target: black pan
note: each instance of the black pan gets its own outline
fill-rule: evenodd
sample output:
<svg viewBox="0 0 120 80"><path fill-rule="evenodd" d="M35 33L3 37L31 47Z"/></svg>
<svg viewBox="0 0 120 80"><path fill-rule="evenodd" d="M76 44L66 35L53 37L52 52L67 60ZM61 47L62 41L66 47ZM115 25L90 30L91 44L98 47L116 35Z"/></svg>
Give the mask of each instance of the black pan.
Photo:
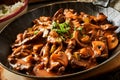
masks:
<svg viewBox="0 0 120 80"><path fill-rule="evenodd" d="M118 45L118 46L114 51L109 54L111 54L110 58L93 68L82 71L79 71L75 73L63 75L62 76L46 77L37 77L20 73L10 69L10 67L7 60L8 55L12 53L10 45L13 43L16 38L16 35L21 32L22 32L29 27L31 27L33 25L32 21L40 16L53 16L53 15L58 9L63 8L70 8L74 9L79 12L82 11L86 13L91 15L95 15L100 12L104 13L107 17L108 15L108 20L112 22L114 25L119 26L120 26L120 13L114 9L110 7L104 8L105 7L96 6L91 3L80 2L74 1L65 1L63 2L58 2L42 6L39 7L39 8L32 10L18 18L8 25L2 30L1 29L0 38L0 61L2 66L7 70L15 74L16 75L20 75L20 76L34 80L77 80L84 79L89 77L94 76L101 73L101 71L99 71L102 67L103 66L113 60L120 52L120 45ZM116 32L119 32L119 28L118 28ZM114 66L113 64L112 66ZM105 70L104 68L103 70ZM25 80L27 80L26 78Z"/></svg>

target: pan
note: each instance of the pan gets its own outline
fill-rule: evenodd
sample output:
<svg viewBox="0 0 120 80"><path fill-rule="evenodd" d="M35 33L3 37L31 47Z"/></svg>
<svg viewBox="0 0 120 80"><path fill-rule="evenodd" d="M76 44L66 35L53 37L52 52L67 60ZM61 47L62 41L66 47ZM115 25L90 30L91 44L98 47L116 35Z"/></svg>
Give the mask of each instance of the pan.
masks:
<svg viewBox="0 0 120 80"><path fill-rule="evenodd" d="M14 21L3 28L0 33L0 65L9 73L15 77L16 76L18 77L16 78L22 77L21 80L77 80L89 78L103 73L109 71L106 67L106 69L104 69L104 65L105 67L107 63L108 64L118 56L120 52L120 45L117 46L114 51L111 52L111 56L106 60L98 65L92 68L86 70L80 71L73 73L59 76L47 77L38 77L30 75L23 74L15 71L11 69L11 68L7 60L8 55L10 55L12 53L11 46L14 41L15 41L17 34L22 32L26 29L32 26L33 25L32 21L40 16L53 16L53 15L58 9L63 8L69 8L74 9L79 12L81 12L81 11L91 15L96 15L101 12L108 16L108 20L114 24L115 25L119 27L120 26L120 13L116 10L110 7L107 7L107 5L98 6L98 5L95 1L95 3L82 2L74 1L61 1L63 2L58 2L45 5L39 7L30 11L16 19ZM119 34L120 29L118 28L115 32ZM8 78L8 80L15 80L17 79ZM112 66L114 66L113 64Z"/></svg>

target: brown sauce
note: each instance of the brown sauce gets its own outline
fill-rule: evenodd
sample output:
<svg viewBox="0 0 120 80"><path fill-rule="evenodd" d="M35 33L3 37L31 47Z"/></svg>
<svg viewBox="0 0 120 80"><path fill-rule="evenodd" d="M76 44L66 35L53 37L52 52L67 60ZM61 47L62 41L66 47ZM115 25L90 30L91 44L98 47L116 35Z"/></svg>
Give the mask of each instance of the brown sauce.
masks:
<svg viewBox="0 0 120 80"><path fill-rule="evenodd" d="M15 41L12 46L12 50L13 50L12 54L8 56L8 60L13 69L17 71L23 72L27 74L33 73L33 75L38 76L54 76L66 74L75 72L79 70L80 71L88 69L97 65L102 62L98 60L100 59L103 61L109 58L109 52L115 48L118 44L118 39L116 33L113 31L117 29L117 27L112 24L107 20L107 16L106 16L102 13L100 13L96 16L94 16L87 14L83 12L78 13L76 12L72 9L60 9L53 15L55 16L51 17L42 16L37 19L33 20L34 25L30 28L26 29L23 33L19 33Z"/></svg>

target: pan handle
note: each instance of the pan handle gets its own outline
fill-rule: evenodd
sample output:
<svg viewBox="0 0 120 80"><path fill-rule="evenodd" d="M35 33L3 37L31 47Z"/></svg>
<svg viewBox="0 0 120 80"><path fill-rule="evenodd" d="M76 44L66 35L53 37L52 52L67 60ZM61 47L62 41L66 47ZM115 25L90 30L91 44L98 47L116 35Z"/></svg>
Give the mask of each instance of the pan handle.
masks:
<svg viewBox="0 0 120 80"><path fill-rule="evenodd" d="M108 7L108 6L110 2L110 0L93 0L93 2L92 2L94 5L98 5L104 7Z"/></svg>

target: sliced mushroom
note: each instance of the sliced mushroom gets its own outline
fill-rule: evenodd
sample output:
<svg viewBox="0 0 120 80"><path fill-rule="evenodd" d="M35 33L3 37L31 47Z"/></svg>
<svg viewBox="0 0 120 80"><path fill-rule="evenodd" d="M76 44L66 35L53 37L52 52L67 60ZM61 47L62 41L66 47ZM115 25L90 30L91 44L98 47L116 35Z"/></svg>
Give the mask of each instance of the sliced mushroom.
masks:
<svg viewBox="0 0 120 80"><path fill-rule="evenodd" d="M93 50L89 47L85 48L83 48L78 51L79 52L74 52L74 54L73 52L74 56L71 61L71 64L72 68L81 68L79 69L83 68L81 69L87 69L97 65L96 59L91 57L95 54L94 53Z"/></svg>
<svg viewBox="0 0 120 80"><path fill-rule="evenodd" d="M94 56L94 58L97 57L101 56L102 52L105 50L106 46L104 42L100 41L92 41L92 48L94 52L93 58Z"/></svg>
<svg viewBox="0 0 120 80"><path fill-rule="evenodd" d="M115 32L114 34L112 31L106 31L104 34L104 35L107 39L108 49L111 50L113 49L118 45L119 41L117 36Z"/></svg>
<svg viewBox="0 0 120 80"><path fill-rule="evenodd" d="M103 13L99 13L96 18L97 18L97 21L105 21L107 19L107 15L106 17Z"/></svg>
<svg viewBox="0 0 120 80"><path fill-rule="evenodd" d="M79 61L82 59L87 60L91 58L94 54L94 53L91 47L85 47L87 48L82 48L75 52L73 52L74 57Z"/></svg>
<svg viewBox="0 0 120 80"><path fill-rule="evenodd" d="M115 48L118 44L118 42L119 42L117 37L115 35L111 34L112 35L107 35L108 47L109 50L111 50Z"/></svg>
<svg viewBox="0 0 120 80"><path fill-rule="evenodd" d="M68 59L65 53L60 51L56 54L54 53L50 56L50 60L54 61L55 62L59 62L66 67L68 63Z"/></svg>
<svg viewBox="0 0 120 80"><path fill-rule="evenodd" d="M81 42L80 41L78 35L79 37L79 31L74 31L73 34L73 39L75 39L78 44L82 47L86 47L87 45Z"/></svg>
<svg viewBox="0 0 120 80"><path fill-rule="evenodd" d="M113 24L106 24L99 26L104 30L108 30L108 29L113 31L117 29L117 27L112 25Z"/></svg>
<svg viewBox="0 0 120 80"><path fill-rule="evenodd" d="M88 58L89 58L94 55L94 53L90 47L85 47L87 48L83 48L79 50L80 57L85 59Z"/></svg>
<svg viewBox="0 0 120 80"><path fill-rule="evenodd" d="M64 72L66 67L68 64L68 59L65 53L60 51L56 54L54 52L50 57L50 69L49 67L48 71L56 71L58 73Z"/></svg>
<svg viewBox="0 0 120 80"><path fill-rule="evenodd" d="M80 38L81 42L85 43L89 43L90 41L90 37L87 35L83 35L81 39Z"/></svg>

